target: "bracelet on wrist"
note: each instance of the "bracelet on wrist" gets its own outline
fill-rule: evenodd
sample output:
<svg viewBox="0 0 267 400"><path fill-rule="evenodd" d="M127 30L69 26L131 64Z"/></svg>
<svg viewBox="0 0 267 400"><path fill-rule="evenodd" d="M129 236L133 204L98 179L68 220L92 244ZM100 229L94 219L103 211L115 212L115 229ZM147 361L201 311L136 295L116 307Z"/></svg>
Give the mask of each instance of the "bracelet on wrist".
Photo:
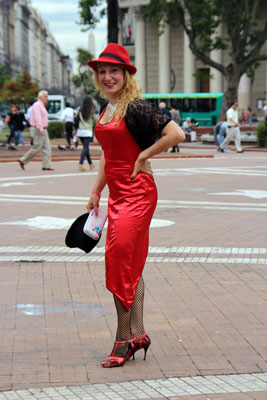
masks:
<svg viewBox="0 0 267 400"><path fill-rule="evenodd" d="M101 196L101 193L98 191L92 191L92 194L96 194L99 198L100 200Z"/></svg>

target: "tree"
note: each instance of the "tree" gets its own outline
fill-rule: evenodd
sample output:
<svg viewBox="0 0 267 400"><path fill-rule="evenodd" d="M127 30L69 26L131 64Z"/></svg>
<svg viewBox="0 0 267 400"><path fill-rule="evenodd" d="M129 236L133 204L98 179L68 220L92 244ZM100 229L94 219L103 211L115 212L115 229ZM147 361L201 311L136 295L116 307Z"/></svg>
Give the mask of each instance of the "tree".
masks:
<svg viewBox="0 0 267 400"><path fill-rule="evenodd" d="M86 31L90 29L92 29L96 27L96 25L105 14L105 10L103 9L99 9L99 7L103 4L103 0L79 0L78 7L80 15L80 19L77 23L81 25L85 25L87 27L82 29L82 31Z"/></svg>
<svg viewBox="0 0 267 400"><path fill-rule="evenodd" d="M80 15L80 19L78 24L86 26L83 30L84 31L95 28L97 24L103 16L107 13L108 23L108 42L118 43L118 4L117 0L79 0L78 6ZM100 6L106 6L106 8L100 9Z"/></svg>
<svg viewBox="0 0 267 400"><path fill-rule="evenodd" d="M32 81L31 76L25 71L21 72L14 80L9 80L5 82L0 93L0 101L8 103L22 104L26 104L30 102L35 100L40 89L39 88L36 82Z"/></svg>
<svg viewBox="0 0 267 400"><path fill-rule="evenodd" d="M255 69L259 66L259 62L267 59L267 55L261 53L264 44L267 38L267 27L266 8L264 2L259 0L210 0L159 0L150 0L150 3L147 7L147 13L152 24L157 26L164 30L163 20L173 25L181 24L189 38L189 46L193 54L205 64L210 66L220 71L224 77L227 83L223 104L224 111L230 103L237 100L237 94L239 81L244 72L253 77ZM227 65L221 64L212 59L210 53L213 50L223 50L227 53L229 61ZM227 33L223 36L218 35L218 28L222 23Z"/></svg>
<svg viewBox="0 0 267 400"><path fill-rule="evenodd" d="M93 72L87 64L87 61L93 59L92 54L86 50L81 48L77 48L78 74L72 75L72 81L76 88L81 88L84 95L89 95L95 98L100 105L103 102L98 91L97 92L93 82Z"/></svg>
<svg viewBox="0 0 267 400"><path fill-rule="evenodd" d="M92 54L86 50L81 48L77 48L78 74L73 75L72 80L72 81L77 88L82 88L83 93L85 94L89 94L94 95L95 89L92 80L92 74L91 70L88 65L87 67L87 62L88 60L92 60L93 58Z"/></svg>

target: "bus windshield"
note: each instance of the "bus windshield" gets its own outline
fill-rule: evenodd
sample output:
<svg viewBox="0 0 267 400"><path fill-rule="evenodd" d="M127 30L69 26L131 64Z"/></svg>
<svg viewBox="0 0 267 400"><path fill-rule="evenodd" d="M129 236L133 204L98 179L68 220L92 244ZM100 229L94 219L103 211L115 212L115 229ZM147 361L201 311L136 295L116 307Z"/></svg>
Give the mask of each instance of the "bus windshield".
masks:
<svg viewBox="0 0 267 400"><path fill-rule="evenodd" d="M48 105L48 113L50 114L54 114L60 111L61 111L62 107L61 100L49 100Z"/></svg>

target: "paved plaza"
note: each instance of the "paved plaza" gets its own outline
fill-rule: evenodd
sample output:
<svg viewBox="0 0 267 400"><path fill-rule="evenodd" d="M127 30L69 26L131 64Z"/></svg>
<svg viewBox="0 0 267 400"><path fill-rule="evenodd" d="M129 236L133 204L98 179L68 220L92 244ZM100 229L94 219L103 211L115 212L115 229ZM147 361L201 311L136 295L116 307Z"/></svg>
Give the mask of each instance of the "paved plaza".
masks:
<svg viewBox="0 0 267 400"><path fill-rule="evenodd" d="M103 399L256 400L267 400L267 152L250 151L240 154L230 151L220 154L214 149L201 151L181 149L180 155L185 152L202 158L164 158L151 160L159 195L158 205L151 225L149 253L144 273L146 287L145 308L145 325L152 342L145 362L141 351L122 368L104 369L99 365L112 349L116 325L116 316L111 293L106 290L104 276L105 231L95 251L87 254L77 249L66 249L64 242L67 229L75 218L86 211L85 206L95 178L99 161L95 159L96 171L78 172L77 161L53 162L54 172L42 171L40 162L31 162L23 172L16 162L1 163L0 192L0 240L0 400L84 400ZM108 192L105 188L100 202L104 208L107 204Z"/></svg>

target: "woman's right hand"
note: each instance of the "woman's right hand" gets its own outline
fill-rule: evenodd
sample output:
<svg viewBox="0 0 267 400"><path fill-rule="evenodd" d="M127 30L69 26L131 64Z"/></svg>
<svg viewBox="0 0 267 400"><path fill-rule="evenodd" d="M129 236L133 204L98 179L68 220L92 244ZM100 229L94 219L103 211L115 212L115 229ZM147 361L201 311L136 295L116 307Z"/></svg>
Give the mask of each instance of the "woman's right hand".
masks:
<svg viewBox="0 0 267 400"><path fill-rule="evenodd" d="M98 215L99 201L100 200L97 194L96 193L92 193L90 198L89 199L87 204L86 207L89 213L93 208L96 216Z"/></svg>
<svg viewBox="0 0 267 400"><path fill-rule="evenodd" d="M135 179L136 175L140 172L153 176L153 171L151 167L150 161L144 158L143 160L141 156L142 154L141 152L134 165L134 169L131 176L131 180Z"/></svg>

